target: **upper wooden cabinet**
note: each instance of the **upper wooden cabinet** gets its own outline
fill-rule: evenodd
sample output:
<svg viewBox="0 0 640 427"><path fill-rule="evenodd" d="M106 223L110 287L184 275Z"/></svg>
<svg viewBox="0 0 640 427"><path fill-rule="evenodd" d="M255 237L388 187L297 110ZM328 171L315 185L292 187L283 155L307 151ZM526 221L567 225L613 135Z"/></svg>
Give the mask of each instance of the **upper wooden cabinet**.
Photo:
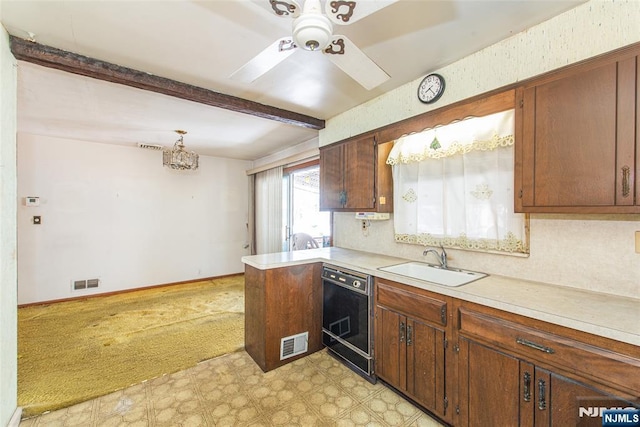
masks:
<svg viewBox="0 0 640 427"><path fill-rule="evenodd" d="M320 148L320 210L359 211L393 212L393 200L391 170L391 166L386 164L386 159L393 143L377 144L377 134L370 134Z"/></svg>
<svg viewBox="0 0 640 427"><path fill-rule="evenodd" d="M516 119L515 208L517 212L582 213L640 213L640 137L635 129L640 125L638 56L640 48L635 46L533 79L516 90Z"/></svg>

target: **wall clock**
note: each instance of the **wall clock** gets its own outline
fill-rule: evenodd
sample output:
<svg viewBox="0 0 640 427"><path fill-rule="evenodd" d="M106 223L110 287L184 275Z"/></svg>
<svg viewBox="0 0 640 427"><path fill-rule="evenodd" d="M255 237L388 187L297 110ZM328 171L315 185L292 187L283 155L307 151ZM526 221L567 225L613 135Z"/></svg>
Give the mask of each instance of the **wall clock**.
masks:
<svg viewBox="0 0 640 427"><path fill-rule="evenodd" d="M438 74L433 73L426 76L421 82L418 87L417 95L420 101L427 104L436 102L440 98L444 92L445 88L445 81L443 77Z"/></svg>

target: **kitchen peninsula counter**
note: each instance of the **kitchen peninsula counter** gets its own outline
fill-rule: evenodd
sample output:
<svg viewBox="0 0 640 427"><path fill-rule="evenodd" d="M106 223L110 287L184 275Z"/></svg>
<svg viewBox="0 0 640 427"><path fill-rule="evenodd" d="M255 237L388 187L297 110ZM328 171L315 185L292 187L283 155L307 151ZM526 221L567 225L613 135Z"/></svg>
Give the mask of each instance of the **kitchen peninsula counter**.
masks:
<svg viewBox="0 0 640 427"><path fill-rule="evenodd" d="M247 256L242 258L243 263L260 270L267 270L323 262L423 289L440 294L498 309L630 344L640 346L640 299L630 298L561 286L496 275L491 275L459 287L447 287L380 270L378 268L411 261L406 259L341 248L325 248Z"/></svg>

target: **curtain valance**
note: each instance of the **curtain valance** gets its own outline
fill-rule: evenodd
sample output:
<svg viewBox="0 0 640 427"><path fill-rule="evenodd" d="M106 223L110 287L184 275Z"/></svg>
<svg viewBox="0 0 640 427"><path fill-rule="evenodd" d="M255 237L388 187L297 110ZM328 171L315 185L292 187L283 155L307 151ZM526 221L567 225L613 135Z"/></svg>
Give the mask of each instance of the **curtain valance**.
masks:
<svg viewBox="0 0 640 427"><path fill-rule="evenodd" d="M417 133L404 136L396 140L387 160L387 164L393 165L417 162L429 159L437 159L479 150L484 151L493 150L500 147L507 147L514 144L513 128L514 110L505 111L481 117L471 117L448 125L440 126Z"/></svg>

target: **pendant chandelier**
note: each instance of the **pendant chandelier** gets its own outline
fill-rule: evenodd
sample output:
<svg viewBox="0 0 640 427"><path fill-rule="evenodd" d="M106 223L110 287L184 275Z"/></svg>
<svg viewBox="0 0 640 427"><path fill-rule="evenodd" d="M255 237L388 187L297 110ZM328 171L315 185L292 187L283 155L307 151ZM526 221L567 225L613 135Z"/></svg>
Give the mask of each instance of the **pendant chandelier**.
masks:
<svg viewBox="0 0 640 427"><path fill-rule="evenodd" d="M192 151L186 151L183 141L183 137L187 132L183 130L174 130L180 136L175 143L173 149L163 149L163 166L167 166L173 169L182 170L194 170L198 169L198 165L199 155Z"/></svg>

